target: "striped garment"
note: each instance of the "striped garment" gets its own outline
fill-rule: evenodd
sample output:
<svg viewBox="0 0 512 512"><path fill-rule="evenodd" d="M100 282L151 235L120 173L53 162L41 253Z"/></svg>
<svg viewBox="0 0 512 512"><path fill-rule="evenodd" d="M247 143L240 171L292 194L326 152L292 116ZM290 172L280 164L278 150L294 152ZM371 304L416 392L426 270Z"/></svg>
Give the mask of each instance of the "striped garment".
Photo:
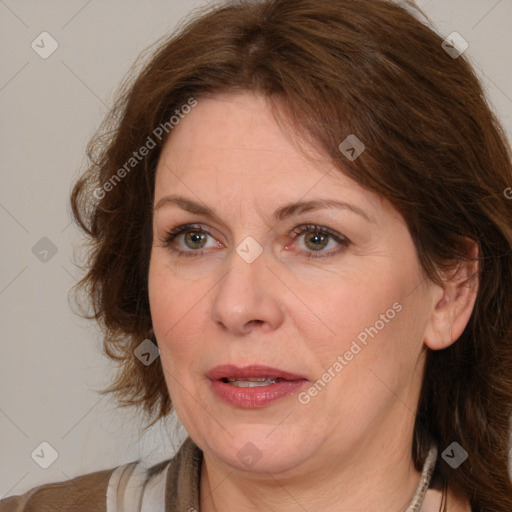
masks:
<svg viewBox="0 0 512 512"><path fill-rule="evenodd" d="M173 458L148 468L140 460L111 469L88 474L63 482L47 484L34 488L19 496L13 496L0 500L0 512L179 512L193 512L199 510L199 481L202 458L202 451L188 437Z"/></svg>

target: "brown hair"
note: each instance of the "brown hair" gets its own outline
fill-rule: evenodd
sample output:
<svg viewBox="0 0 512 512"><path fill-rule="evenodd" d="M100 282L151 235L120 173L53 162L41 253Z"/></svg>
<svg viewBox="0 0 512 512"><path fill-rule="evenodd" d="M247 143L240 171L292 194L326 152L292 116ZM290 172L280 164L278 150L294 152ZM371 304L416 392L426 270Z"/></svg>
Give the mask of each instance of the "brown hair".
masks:
<svg viewBox="0 0 512 512"><path fill-rule="evenodd" d="M503 192L512 182L512 155L504 131L488 105L480 83L464 55L454 59L442 47L443 38L415 15L413 3L403 7L389 0L246 0L203 9L149 55L149 61L121 86L118 99L99 134L89 144L88 153L91 163L73 189L71 201L74 217L91 241L87 274L79 284L92 305L92 315L105 329L104 347L108 356L120 363L114 383L104 393L115 393L121 404L139 406L153 422L168 415L172 409L159 358L152 366L142 365L132 352L144 339L152 336L147 284L152 235L152 210L156 164L166 137L156 137L155 128L165 126L166 136L172 136L171 117L192 99L200 101L202 95L247 89L264 94L300 137L313 142L356 182L388 199L406 220L423 269L432 282L441 283L439 272L467 259L466 239L475 240L479 249L479 290L470 321L458 341L446 349L428 353L415 427L412 458L419 469L433 439L441 451L457 441L470 455L458 469L453 469L440 458L435 474L468 497L475 511L502 512L512 511L512 486L508 470L509 429L512 407L512 209ZM367 146L364 154L350 162L337 147L349 134L354 134ZM150 137L155 146L132 169L126 166L135 151L147 145Z"/></svg>

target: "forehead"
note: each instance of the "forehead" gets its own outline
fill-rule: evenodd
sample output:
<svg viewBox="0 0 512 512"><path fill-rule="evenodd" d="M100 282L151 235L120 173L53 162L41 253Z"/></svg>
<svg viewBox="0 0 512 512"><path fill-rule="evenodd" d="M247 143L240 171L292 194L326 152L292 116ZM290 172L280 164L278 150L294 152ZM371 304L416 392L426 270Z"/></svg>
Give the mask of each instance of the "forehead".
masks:
<svg viewBox="0 0 512 512"><path fill-rule="evenodd" d="M248 91L209 95L199 98L197 106L183 118L181 122L173 131L170 138L170 144L178 138L181 147L197 146L198 138L203 139L202 144L212 149L219 149L224 147L245 149L270 150L283 150L290 149L294 141L289 137L288 145L284 144L284 134L277 125L267 98L260 94Z"/></svg>
<svg viewBox="0 0 512 512"><path fill-rule="evenodd" d="M287 201L320 196L353 201L370 210L382 202L382 198L365 189L334 166L329 157L304 144L291 131L283 130L274 117L271 107L264 96L250 92L219 94L198 100L197 106L181 120L171 133L164 147L158 164L156 180L155 202L165 194L178 191L191 193L204 200L243 194L246 198L257 195L261 197L267 195Z"/></svg>

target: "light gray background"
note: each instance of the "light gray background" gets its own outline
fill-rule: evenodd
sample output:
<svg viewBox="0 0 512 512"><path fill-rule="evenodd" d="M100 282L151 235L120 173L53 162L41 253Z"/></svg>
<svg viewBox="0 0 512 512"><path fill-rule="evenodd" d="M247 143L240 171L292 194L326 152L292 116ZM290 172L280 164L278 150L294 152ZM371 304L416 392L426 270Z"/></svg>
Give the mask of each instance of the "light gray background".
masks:
<svg viewBox="0 0 512 512"><path fill-rule="evenodd" d="M81 236L70 222L67 197L84 159L85 145L109 107L114 91L140 51L171 30L183 16L206 1L65 0L0 0L0 177L0 225L3 245L0 273L1 346L0 365L0 496L19 494L39 484L71 478L84 473L113 467L142 457L154 462L171 457L185 434L158 423L142 440L137 416L114 408L112 402L93 392L108 383L113 367L100 353L101 336L97 328L72 313L67 293L81 273L73 264L73 245ZM456 30L469 42L468 54L485 85L495 111L512 139L512 0L420 0L417 4L424 9L445 37ZM31 47L31 43L42 31L48 31L60 46L48 59L42 59ZM58 459L47 469L40 468L30 454L45 440L58 452ZM50 238L58 252L46 262L39 261L31 250L42 237Z"/></svg>

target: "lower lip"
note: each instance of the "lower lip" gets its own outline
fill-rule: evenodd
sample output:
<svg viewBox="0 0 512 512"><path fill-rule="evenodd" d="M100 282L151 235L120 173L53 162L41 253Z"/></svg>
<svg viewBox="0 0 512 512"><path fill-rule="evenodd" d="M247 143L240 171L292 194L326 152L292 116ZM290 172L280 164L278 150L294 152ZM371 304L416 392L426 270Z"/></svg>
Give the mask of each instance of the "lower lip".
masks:
<svg viewBox="0 0 512 512"><path fill-rule="evenodd" d="M228 403L237 407L246 409L259 408L266 406L282 398L295 394L309 382L304 379L292 381L282 381L267 386L249 387L237 387L219 380L212 381L212 388L215 394L221 399Z"/></svg>

